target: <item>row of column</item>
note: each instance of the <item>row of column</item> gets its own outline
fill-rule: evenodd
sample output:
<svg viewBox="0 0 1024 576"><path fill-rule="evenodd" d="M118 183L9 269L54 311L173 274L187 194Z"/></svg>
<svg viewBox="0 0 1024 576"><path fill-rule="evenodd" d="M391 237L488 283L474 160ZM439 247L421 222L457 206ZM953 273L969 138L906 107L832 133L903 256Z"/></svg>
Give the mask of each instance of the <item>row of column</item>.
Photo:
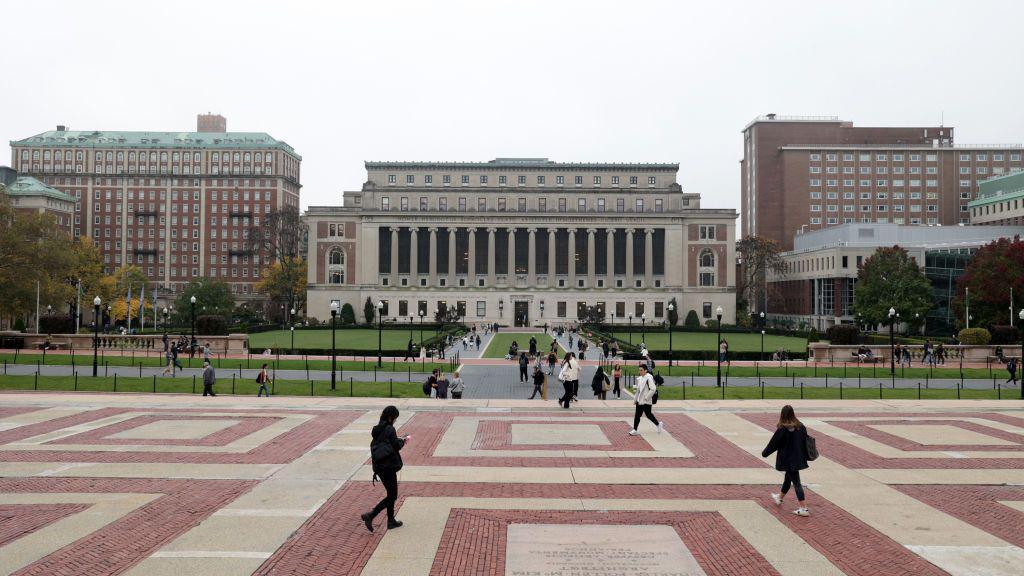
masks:
<svg viewBox="0 0 1024 576"><path fill-rule="evenodd" d="M568 287L576 287L576 233L587 233L587 287L596 287L596 247L595 240L596 228L588 228L582 231L576 228L563 229L568 233ZM645 244L644 255L644 275L646 287L653 287L654 265L653 244L654 228L644 228L642 232ZM535 286L537 282L536 241L537 228L525 228L528 235L528 286ZM630 228L625 230L626 238L625 254L626 258L626 287L634 286L634 236L638 230ZM429 227L429 286L437 286L437 227ZM495 255L495 234L500 229L492 227L486 229L488 236L488 286L496 286ZM546 228L548 235L547 277L551 279L556 278L556 234L559 228ZM392 285L398 285L399 227L391 227L391 265ZM410 277L419 277L418 228L410 226ZM476 238L477 228L468 227L468 275L474 282L477 277L476 264ZM609 227L606 238L606 276L609 280L614 277L614 238L617 230ZM514 276L516 249L515 244L516 228L507 228L508 276ZM456 227L448 227L448 257L449 269L454 271L456 258ZM553 285L549 279L549 286Z"/></svg>

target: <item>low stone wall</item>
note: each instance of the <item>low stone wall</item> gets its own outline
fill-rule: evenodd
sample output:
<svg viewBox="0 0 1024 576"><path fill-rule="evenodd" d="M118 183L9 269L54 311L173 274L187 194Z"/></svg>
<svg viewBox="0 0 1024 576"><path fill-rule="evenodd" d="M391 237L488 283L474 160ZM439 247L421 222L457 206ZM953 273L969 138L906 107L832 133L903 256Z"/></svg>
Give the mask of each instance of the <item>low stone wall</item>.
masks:
<svg viewBox="0 0 1024 576"><path fill-rule="evenodd" d="M812 343L808 345L809 351L809 361L821 363L848 362L857 362L856 352L862 345L832 345L825 343ZM947 362L954 359L958 362L962 356L964 362L977 363L985 363L995 358L997 346L949 345L943 345ZM870 349L876 358L888 362L892 351L888 344L870 344L865 346ZM1017 345L1003 345L1002 349L1004 358L1021 358L1021 347ZM920 362L923 356L923 345L900 345L904 348L910 348L913 361Z"/></svg>
<svg viewBox="0 0 1024 576"><path fill-rule="evenodd" d="M163 350L162 335L158 334L135 335L99 334L100 348L107 350ZM212 351L219 354L245 354L247 350L247 334L231 334L226 336L209 336L197 335L197 340L201 346L209 343ZM60 350L80 350L93 348L93 334L55 334L49 335L50 342ZM25 349L37 349L46 341L48 334L17 334L25 339ZM181 334L169 334L168 338L173 342L177 341Z"/></svg>

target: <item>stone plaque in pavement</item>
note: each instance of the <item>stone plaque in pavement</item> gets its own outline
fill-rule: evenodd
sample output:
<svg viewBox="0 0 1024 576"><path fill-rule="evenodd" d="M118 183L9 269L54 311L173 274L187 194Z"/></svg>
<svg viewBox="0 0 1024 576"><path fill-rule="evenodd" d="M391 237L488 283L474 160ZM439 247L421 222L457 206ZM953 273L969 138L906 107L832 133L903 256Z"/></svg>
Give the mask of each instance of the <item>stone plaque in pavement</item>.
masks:
<svg viewBox="0 0 1024 576"><path fill-rule="evenodd" d="M510 524L507 533L505 576L707 576L672 527L664 525L639 526L616 525L530 524Z"/></svg>

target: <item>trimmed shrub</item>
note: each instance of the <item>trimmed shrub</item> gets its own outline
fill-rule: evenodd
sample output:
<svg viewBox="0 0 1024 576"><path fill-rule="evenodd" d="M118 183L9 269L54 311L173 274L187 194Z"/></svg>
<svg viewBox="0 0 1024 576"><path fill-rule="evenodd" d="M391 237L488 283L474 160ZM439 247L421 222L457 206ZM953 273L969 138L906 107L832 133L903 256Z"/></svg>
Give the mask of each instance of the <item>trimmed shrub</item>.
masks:
<svg viewBox="0 0 1024 576"><path fill-rule="evenodd" d="M228 332L228 322L223 316L217 315L201 315L196 318L196 329L197 335L226 335Z"/></svg>
<svg viewBox="0 0 1024 576"><path fill-rule="evenodd" d="M991 337L991 344L1007 345L1008 344L1017 344L1020 340L1020 333L1016 327L1005 325L994 325L990 327Z"/></svg>
<svg viewBox="0 0 1024 576"><path fill-rule="evenodd" d="M13 330L20 332L25 332L26 328L24 320L21 318L17 318L13 325Z"/></svg>
<svg viewBox="0 0 1024 576"><path fill-rule="evenodd" d="M73 317L66 315L49 315L40 317L40 332L46 334L69 334L74 332L74 326Z"/></svg>
<svg viewBox="0 0 1024 576"><path fill-rule="evenodd" d="M353 306L349 303L345 303L342 307L340 311L339 317L339 321L344 325L354 325L356 322L355 314Z"/></svg>
<svg viewBox="0 0 1024 576"><path fill-rule="evenodd" d="M827 339L831 344L840 345L847 345L856 344L858 340L860 332L857 326L850 324L838 324L828 328L825 334Z"/></svg>
<svg viewBox="0 0 1024 576"><path fill-rule="evenodd" d="M961 344L970 345L987 345L991 342L992 337L989 331L983 328L966 328L959 331L958 338Z"/></svg>
<svg viewBox="0 0 1024 576"><path fill-rule="evenodd" d="M695 310L690 310L687 315L684 321L684 327L688 329L699 329L701 326L699 318Z"/></svg>
<svg viewBox="0 0 1024 576"><path fill-rule="evenodd" d="M812 343L819 342L820 338L816 328L812 327L809 331L807 335L807 342Z"/></svg>

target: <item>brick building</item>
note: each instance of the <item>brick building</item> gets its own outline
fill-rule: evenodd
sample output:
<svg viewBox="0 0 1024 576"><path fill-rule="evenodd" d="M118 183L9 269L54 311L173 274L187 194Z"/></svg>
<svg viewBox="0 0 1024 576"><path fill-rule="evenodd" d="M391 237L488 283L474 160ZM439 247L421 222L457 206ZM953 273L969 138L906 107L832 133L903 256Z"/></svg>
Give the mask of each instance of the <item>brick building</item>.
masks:
<svg viewBox="0 0 1024 576"><path fill-rule="evenodd" d="M239 298L250 297L264 263L245 249L247 229L269 213L287 206L299 207L301 157L287 144L264 133L226 131L226 120L218 115L199 115L197 132L70 131L64 127L12 142L12 166L21 174L31 176L75 199L72 234L91 237L101 249L107 273L125 264L137 265L164 295L172 295L194 279L207 276L227 281Z"/></svg>
<svg viewBox="0 0 1024 576"><path fill-rule="evenodd" d="M741 163L741 207L743 235L759 235L777 240L784 250L792 249L794 234L849 223L889 223L907 225L956 225L970 222L969 202L975 197L980 180L1024 169L1022 145L955 146L952 127L858 127L834 117L783 117L772 114L754 119L744 129L744 154Z"/></svg>
<svg viewBox="0 0 1024 576"><path fill-rule="evenodd" d="M1024 225L1024 172L1019 172L989 179L980 183L977 198L969 203L972 225Z"/></svg>
<svg viewBox="0 0 1024 576"><path fill-rule="evenodd" d="M676 180L677 164L625 164L559 163L538 157L461 163L409 162L367 162L368 181L359 190L344 193L343 206L310 207L305 216L309 226L308 314L326 319L332 302L352 305L360 318L366 298L384 303L383 318L404 320L424 314L428 319L442 306L457 309L467 322L497 321L504 324L533 325L576 321L585 305L598 307L617 322L660 323L666 320L668 302L676 297L680 322L691 309L706 320L721 305L725 322L735 321L735 210L701 208L699 194L685 193Z"/></svg>

